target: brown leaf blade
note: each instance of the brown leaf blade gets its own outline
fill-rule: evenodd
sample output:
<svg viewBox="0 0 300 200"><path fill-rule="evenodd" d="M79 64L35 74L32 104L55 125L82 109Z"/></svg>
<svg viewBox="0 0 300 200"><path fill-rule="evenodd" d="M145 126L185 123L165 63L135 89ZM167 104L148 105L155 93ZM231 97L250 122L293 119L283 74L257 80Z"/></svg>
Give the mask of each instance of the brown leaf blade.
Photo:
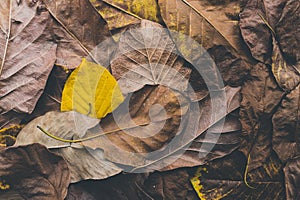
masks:
<svg viewBox="0 0 300 200"><path fill-rule="evenodd" d="M33 144L31 145L7 148L0 151L0 176L4 178L17 189L22 196L27 199L40 200L60 200L65 198L70 180L70 176L68 166L62 158L50 152L43 146L39 144Z"/></svg>
<svg viewBox="0 0 300 200"><path fill-rule="evenodd" d="M33 110L42 92L55 61L55 54L57 45L51 41L52 37L49 31L49 26L51 22L50 14L46 11L41 9L42 4L38 1L32 4L28 1L23 1L18 4L16 1L10 0L5 0L1 6L1 15L0 54L1 65L0 78L0 112L3 114L13 110L17 112L31 113Z"/></svg>
<svg viewBox="0 0 300 200"><path fill-rule="evenodd" d="M70 68L74 68L78 66L83 56L84 57L89 56L91 60L107 67L111 56L109 55L113 52L115 43L112 38L105 21L88 0L65 1L57 0L45 0L44 2L48 10L57 23L53 27L56 40L58 47L56 55L57 57L56 64Z"/></svg>

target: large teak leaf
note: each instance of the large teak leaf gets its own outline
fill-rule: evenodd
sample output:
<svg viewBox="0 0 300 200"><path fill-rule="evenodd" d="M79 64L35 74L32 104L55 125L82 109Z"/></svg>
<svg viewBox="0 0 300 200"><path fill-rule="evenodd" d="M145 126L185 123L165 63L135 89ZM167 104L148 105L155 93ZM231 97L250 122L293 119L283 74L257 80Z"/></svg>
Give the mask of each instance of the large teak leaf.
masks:
<svg viewBox="0 0 300 200"><path fill-rule="evenodd" d="M182 92L187 89L189 76L191 70L185 66L184 60L178 56L178 53L175 46L166 29L165 29L159 24L146 20L142 20L140 24L132 27L122 34L118 44L118 48L111 63L112 73L117 79L123 93L126 94L139 90L145 85L155 85L160 84Z"/></svg>
<svg viewBox="0 0 300 200"><path fill-rule="evenodd" d="M38 1L32 2L28 0L19 2L14 0L5 0L1 3L0 10L0 64L0 113L3 114L9 111L13 110L17 112L31 113L33 110L38 99L42 93L42 91L45 86L48 76L56 59L55 54L57 45L51 41L52 37L50 33L49 27L51 23L51 19L49 13L41 8L41 2Z"/></svg>
<svg viewBox="0 0 300 200"><path fill-rule="evenodd" d="M46 114L35 119L23 128L19 134L16 141L15 146L36 143L40 143L49 148L52 152L56 152L64 158L67 163L70 170L71 182L76 182L88 179L103 179L112 176L121 172L121 169L114 164L104 159L103 152L100 150L94 150L88 149L80 145L78 145L71 147L70 143L59 141L48 136L40 130L35 127L39 126L57 137L71 140L81 138L88 129L96 125L100 121L75 112L61 112L53 111Z"/></svg>

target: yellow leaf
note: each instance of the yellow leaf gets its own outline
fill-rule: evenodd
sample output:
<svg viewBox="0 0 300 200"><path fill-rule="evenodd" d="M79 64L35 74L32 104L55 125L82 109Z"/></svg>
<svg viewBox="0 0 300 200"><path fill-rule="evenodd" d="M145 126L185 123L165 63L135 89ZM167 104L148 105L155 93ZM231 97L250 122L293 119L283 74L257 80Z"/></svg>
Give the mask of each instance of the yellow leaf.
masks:
<svg viewBox="0 0 300 200"><path fill-rule="evenodd" d="M61 111L69 111L73 110L91 117L98 118L102 118L119 106L124 100L120 89L114 77L110 73L107 69L95 63L89 62L84 58L78 68L74 70L68 79L63 90L61 106Z"/></svg>

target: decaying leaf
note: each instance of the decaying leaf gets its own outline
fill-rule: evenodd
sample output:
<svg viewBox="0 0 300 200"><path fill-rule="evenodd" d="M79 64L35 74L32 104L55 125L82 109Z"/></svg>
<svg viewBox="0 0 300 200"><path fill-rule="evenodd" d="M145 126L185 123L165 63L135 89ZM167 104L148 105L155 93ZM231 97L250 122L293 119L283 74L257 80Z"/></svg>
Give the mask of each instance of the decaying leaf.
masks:
<svg viewBox="0 0 300 200"><path fill-rule="evenodd" d="M224 114L221 109L215 109L216 113L212 113L212 108L211 99L207 98L201 104L196 103L192 104L187 115L185 115L189 106L182 97L175 92L162 86L149 86L133 94L131 99L126 99L123 107L122 105L109 116L101 121L99 128L89 130L86 137L103 133L103 136L90 140L84 141L83 144L89 147L103 149L107 159L117 163L133 166L135 171L142 170L146 168L151 170L155 169L162 170L174 169L179 167L192 166L203 163L205 161L199 158L199 152L194 154L189 155L183 154L185 150L189 150L188 146L201 134L228 114L239 107L238 89L228 87L226 90L226 99L221 95L216 95L214 101L225 101L227 108ZM180 158L179 163L171 164L178 158ZM163 116L162 108L165 108L166 116ZM221 156L215 155L210 158L214 159ZM160 104L162 107L156 107L155 104ZM124 106L129 106L129 112ZM201 113L191 113L198 110ZM147 115L150 109L150 116ZM132 122L128 121L132 118Z"/></svg>
<svg viewBox="0 0 300 200"><path fill-rule="evenodd" d="M59 112L53 111L47 113L44 115L35 119L23 128L19 134L16 141L15 146L36 143L40 143L51 149L51 151L55 152L62 156L66 161L70 170L71 182L76 182L88 179L103 179L119 173L122 170L114 164L104 159L102 150L90 150L80 145L71 147L70 143L60 141L52 138L46 135L40 130L35 127L39 126L57 137L71 140L72 139L81 138L88 129L96 125L100 121L94 118L90 118L75 112Z"/></svg>
<svg viewBox="0 0 300 200"><path fill-rule="evenodd" d="M107 22L110 30L114 33L118 32L118 31L123 29L129 25L141 23L140 22L141 19L145 19L150 20L154 22L161 22L159 15L159 9L156 0L90 0L92 3Z"/></svg>
<svg viewBox="0 0 300 200"><path fill-rule="evenodd" d="M273 148L276 152L281 160L285 162L289 159L291 159L296 156L300 155L300 146L299 142L300 132L300 85L284 97L280 105L277 110L274 114L272 119L273 125L273 135L272 140Z"/></svg>
<svg viewBox="0 0 300 200"><path fill-rule="evenodd" d="M260 63L251 69L250 78L244 84L242 88L242 98L240 114L240 118L243 130L242 133L243 138L240 149L246 156L250 155L251 160L249 164L249 169L251 170L260 166L262 162L270 156L272 149L271 143L272 141L272 116L284 95L284 92L280 89L275 80L271 75L270 71L264 64Z"/></svg>
<svg viewBox="0 0 300 200"><path fill-rule="evenodd" d="M178 49L185 59L191 63L196 67L204 71L203 74L209 77L215 81L219 81L216 74L218 70L220 71L223 79L226 84L235 85L241 84L242 80L250 68L248 63L251 59L246 58L247 53L243 47L242 41L239 35L238 23L239 5L239 1L224 1L220 4L207 0L202 1L186 0L172 0L168 1L162 0L158 0L163 20L171 31L170 32ZM213 64L209 64L204 58L202 58L206 51L213 57L218 68L215 70ZM188 35L190 38L186 38Z"/></svg>
<svg viewBox="0 0 300 200"><path fill-rule="evenodd" d="M239 120L233 113L229 113L233 110L228 110L229 114L222 120L211 127L209 133L206 131L201 134L192 142L190 146L185 149L186 150L182 156L178 158L175 162L164 168L169 170L179 168L183 166L188 167L192 167L201 165L205 164L209 161L216 159L221 158L228 155L239 147L240 143L241 126ZM205 145L215 143L216 143L212 150L209 148L205 148ZM201 121L200 119L199 128L202 124L200 123L203 122L203 117ZM236 107L232 109L238 108L239 104L236 104Z"/></svg>
<svg viewBox="0 0 300 200"><path fill-rule="evenodd" d="M86 59L83 59L79 67L72 72L65 85L62 95L61 111L69 111L73 110L91 117L98 118L102 118L104 117L118 107L120 103L124 100L121 92L117 82L113 76L109 72L106 68L94 63L86 61Z"/></svg>
<svg viewBox="0 0 300 200"><path fill-rule="evenodd" d="M176 134L180 133L182 127L181 122L189 107L189 103L187 99L179 93L163 86L146 86L125 99L125 100L113 113L102 119L99 126L92 129L84 136L85 138L96 135L103 134L103 136L82 142L86 146L95 149L99 148L104 150L105 157L109 160L118 163L131 166L139 166L140 164L145 162L144 154L153 151L158 151L166 145Z"/></svg>
<svg viewBox="0 0 300 200"><path fill-rule="evenodd" d="M39 144L26 145L28 146L11 147L0 151L0 177L4 178L10 184L26 199L41 200L60 200L65 198L67 194L67 190L70 180L70 175L68 167L65 161L59 156L50 152L43 146Z"/></svg>
<svg viewBox="0 0 300 200"><path fill-rule="evenodd" d="M12 120L9 116L8 112L25 113L31 113L41 94L56 59L55 54L57 45L52 41L52 37L50 33L51 18L48 12L42 8L41 2L37 1L32 2L28 0L24 0L18 4L15 0L5 0L1 3L0 10L0 56L0 115L7 114L8 120Z"/></svg>
<svg viewBox="0 0 300 200"><path fill-rule="evenodd" d="M175 45L166 30L159 24L146 20L142 20L140 24L132 27L122 34L119 42L118 47L111 64L112 73L117 79L123 93L126 94L137 91L145 85L163 85L182 92L187 89L190 69L186 67L183 59L179 57Z"/></svg>
<svg viewBox="0 0 300 200"><path fill-rule="evenodd" d="M297 25L299 28L299 20L296 20L300 13L296 11L299 6L299 2L294 0L259 1L255 0L249 0L241 15L241 20L240 27L244 39L250 49L253 56L258 60L264 63L272 65L272 71L277 82L282 89L288 92L295 88L300 83L300 57L298 52L290 49L299 49L300 47L299 37L297 33Z"/></svg>
<svg viewBox="0 0 300 200"><path fill-rule="evenodd" d="M244 199L248 200L253 199L280 200L285 198L284 186L283 185L280 173L277 168L273 168L272 163L266 167L266 171L257 171L251 174L251 184L255 188L249 188L244 182L244 167L246 163L245 157L238 152L235 152L228 157L211 162L204 166L200 166L191 181L192 184L198 195L201 200L212 199L220 199L224 200L239 199ZM268 176L267 172L272 173Z"/></svg>
<svg viewBox="0 0 300 200"><path fill-rule="evenodd" d="M289 92L299 85L300 81L300 62L295 64L295 65L287 63L287 62L284 57L283 57L280 49L274 38L273 39L273 45L272 66L272 71L275 78L279 86L285 91Z"/></svg>
<svg viewBox="0 0 300 200"><path fill-rule="evenodd" d="M55 20L56 22L53 26L54 37L58 46L56 54L57 59L55 64L71 68L75 68L80 64L82 57L86 57L89 56L91 60L104 66L108 66L110 55L114 49L115 44L108 29L107 24L98 12L94 8L92 4L87 0L69 0L65 1L59 0L43 0L47 9Z"/></svg>
<svg viewBox="0 0 300 200"><path fill-rule="evenodd" d="M288 63L297 66L298 72L300 71L300 51L299 53L300 45L300 37L299 32L300 22L299 17L300 19L300 14L299 10L300 2L296 0L284 0L280 1L276 0L282 4L280 5L284 4L284 7L280 7L282 8L282 12L280 12L276 13L279 19L276 25L275 29L276 35L278 39L280 48L282 51ZM269 9L268 12L270 12ZM274 1L269 1L272 2Z"/></svg>
<svg viewBox="0 0 300 200"><path fill-rule="evenodd" d="M289 160L286 165L284 169L285 177L286 190L286 194L287 200L291 200L298 199L300 196L299 188L300 182L300 172L299 174L300 168L300 162L299 157L296 157L296 158Z"/></svg>

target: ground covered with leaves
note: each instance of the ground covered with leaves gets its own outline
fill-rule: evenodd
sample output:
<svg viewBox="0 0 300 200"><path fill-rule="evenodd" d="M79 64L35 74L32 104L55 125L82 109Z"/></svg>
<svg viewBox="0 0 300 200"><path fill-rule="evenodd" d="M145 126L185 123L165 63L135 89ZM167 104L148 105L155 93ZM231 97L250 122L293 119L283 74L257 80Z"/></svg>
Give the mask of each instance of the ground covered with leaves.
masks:
<svg viewBox="0 0 300 200"><path fill-rule="evenodd" d="M0 199L64 200L169 199L233 200L238 199L293 200L300 199L300 6L300 0L2 0L0 6L0 191Z"/></svg>

